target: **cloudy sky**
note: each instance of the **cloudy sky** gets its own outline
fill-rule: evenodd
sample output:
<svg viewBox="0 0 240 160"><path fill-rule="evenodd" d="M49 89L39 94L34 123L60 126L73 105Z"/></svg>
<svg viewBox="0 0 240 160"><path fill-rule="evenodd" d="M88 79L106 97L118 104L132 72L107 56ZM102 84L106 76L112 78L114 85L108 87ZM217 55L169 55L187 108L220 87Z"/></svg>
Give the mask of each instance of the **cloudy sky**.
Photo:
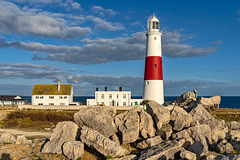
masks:
<svg viewBox="0 0 240 160"><path fill-rule="evenodd" d="M160 26L163 33L162 40L164 87L166 96L175 96L197 88L198 95L240 96L240 2L236 0L210 0L173 0L169 1L161 0L123 0L119 1L107 0L22 0L0 0L0 95L31 95L33 84L55 84L59 78L64 83L74 84L74 95L92 96L97 85L101 91L106 86L111 90L116 90L120 85L125 90L131 90L133 95L142 96L144 68L144 58L146 54L146 38L147 20L154 13L160 21Z"/></svg>

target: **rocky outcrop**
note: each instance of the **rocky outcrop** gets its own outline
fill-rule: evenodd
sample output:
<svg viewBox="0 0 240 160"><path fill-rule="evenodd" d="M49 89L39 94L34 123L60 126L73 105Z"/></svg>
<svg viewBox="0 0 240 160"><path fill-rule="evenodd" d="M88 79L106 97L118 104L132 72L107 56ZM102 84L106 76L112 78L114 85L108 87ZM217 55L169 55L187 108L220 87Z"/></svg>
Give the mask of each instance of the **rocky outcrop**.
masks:
<svg viewBox="0 0 240 160"><path fill-rule="evenodd" d="M217 144L212 144L212 147L216 152L226 154L231 154L233 151L233 145L232 147L231 143L229 143L225 140L223 140L223 141Z"/></svg>
<svg viewBox="0 0 240 160"><path fill-rule="evenodd" d="M32 144L32 140L29 140L23 135L19 136L18 135L16 142L16 144L23 145L31 145Z"/></svg>
<svg viewBox="0 0 240 160"><path fill-rule="evenodd" d="M240 130L240 122L234 121L230 121L232 122L228 122L227 125L230 131L231 130Z"/></svg>
<svg viewBox="0 0 240 160"><path fill-rule="evenodd" d="M164 107L156 102L155 101L151 101L147 104L146 109L147 109L147 113L149 113L152 117L155 124L157 128L157 130L160 130L162 126L162 125L167 124L169 123L170 119L170 114L169 110Z"/></svg>
<svg viewBox="0 0 240 160"><path fill-rule="evenodd" d="M69 141L65 143L64 143L62 147L63 151L63 154L70 159L75 160L76 160L83 155L84 151L84 144L82 142L78 141Z"/></svg>
<svg viewBox="0 0 240 160"><path fill-rule="evenodd" d="M160 136L156 136L156 137L146 139L138 143L136 147L141 149L145 149L153 146L158 144L162 142L162 140Z"/></svg>
<svg viewBox="0 0 240 160"><path fill-rule="evenodd" d="M0 138L0 143L2 144L7 143L14 144L16 142L16 138L12 135L8 133L3 133Z"/></svg>
<svg viewBox="0 0 240 160"><path fill-rule="evenodd" d="M135 155L127 155L125 156L124 156L120 158L113 158L107 160L138 160L138 157Z"/></svg>
<svg viewBox="0 0 240 160"><path fill-rule="evenodd" d="M203 106L199 104L198 106L192 109L189 113L193 118L193 121L197 121L200 124L209 124L207 123L215 118L203 107Z"/></svg>
<svg viewBox="0 0 240 160"><path fill-rule="evenodd" d="M171 135L173 131L172 130L172 126L169 124L165 124L161 126L163 127L162 128L156 132L156 135L162 136L160 137L164 140L168 140Z"/></svg>
<svg viewBox="0 0 240 160"><path fill-rule="evenodd" d="M139 127L140 133L143 138L146 138L155 136L155 133L156 131L154 127L154 123L152 118L151 115L150 115L144 111L142 110L139 111L140 122Z"/></svg>
<svg viewBox="0 0 240 160"><path fill-rule="evenodd" d="M183 108L176 106L175 106L172 111L171 114L171 121L175 122L174 123L173 126L173 130L178 131L179 131L186 127L189 127L192 121L192 116L186 112Z"/></svg>
<svg viewBox="0 0 240 160"><path fill-rule="evenodd" d="M198 91L194 90L190 92L187 92L178 97L174 100L175 105L182 106L188 106L191 102L196 101L197 97L197 92Z"/></svg>
<svg viewBox="0 0 240 160"><path fill-rule="evenodd" d="M116 109L106 106L87 106L89 107L85 108L79 110L80 112L88 110L90 110L94 112L96 112L107 115L113 119L115 118L116 114Z"/></svg>
<svg viewBox="0 0 240 160"><path fill-rule="evenodd" d="M95 149L100 153L107 157L108 156L116 157L117 156L123 156L127 154L127 150L122 147L116 142L113 141L106 137L94 130L88 127L84 126L83 125L81 132L80 138L83 143L90 147Z"/></svg>
<svg viewBox="0 0 240 160"><path fill-rule="evenodd" d="M182 150L180 154L180 158L182 159L189 160L196 160L196 154L195 154L191 152L186 150Z"/></svg>
<svg viewBox="0 0 240 160"><path fill-rule="evenodd" d="M178 156L175 154L179 152L184 149L179 145L181 144L176 141L166 141L147 149L142 151L140 154L139 160L150 160L167 159L178 159L180 158L175 156Z"/></svg>
<svg viewBox="0 0 240 160"><path fill-rule="evenodd" d="M227 125L224 120L212 119L214 120L209 121L208 124L211 130L212 140L213 142L217 142L222 139L225 139L227 132L228 134L228 129Z"/></svg>
<svg viewBox="0 0 240 160"><path fill-rule="evenodd" d="M197 103L202 105L208 112L212 112L219 108L219 105L221 101L221 97L219 96L215 96L213 97L208 98L200 97L197 101Z"/></svg>
<svg viewBox="0 0 240 160"><path fill-rule="evenodd" d="M69 121L65 121L63 122L59 122L56 126L56 127L53 131L53 133L50 138L50 142L49 140L44 146L41 152L46 153L57 153L61 154L62 152L62 145L66 142L71 141L75 141L78 137L79 132L79 128L77 124L73 122Z"/></svg>
<svg viewBox="0 0 240 160"><path fill-rule="evenodd" d="M208 152L208 145L205 137L201 137L191 145L188 149L190 151L196 154L197 158L201 157L202 156L207 154Z"/></svg>
<svg viewBox="0 0 240 160"><path fill-rule="evenodd" d="M91 109L87 109L89 110L82 110L74 114L74 120L80 127L84 126L84 125L89 127L97 131L107 137L109 137L115 134L115 126L113 123L113 119L109 116L105 114L95 111Z"/></svg>
<svg viewBox="0 0 240 160"><path fill-rule="evenodd" d="M140 107L134 107L134 108L126 112L120 114L116 116L115 121L117 127L121 136L122 142L122 144L125 144L134 142L138 139L139 135L139 125L140 119L138 113L140 111Z"/></svg>

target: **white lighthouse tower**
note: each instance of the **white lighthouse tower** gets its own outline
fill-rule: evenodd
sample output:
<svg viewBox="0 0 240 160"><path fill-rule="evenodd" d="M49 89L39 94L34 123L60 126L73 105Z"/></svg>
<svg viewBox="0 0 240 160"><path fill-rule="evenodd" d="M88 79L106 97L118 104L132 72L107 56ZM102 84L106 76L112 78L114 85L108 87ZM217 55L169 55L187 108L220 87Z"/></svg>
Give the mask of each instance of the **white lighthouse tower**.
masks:
<svg viewBox="0 0 240 160"><path fill-rule="evenodd" d="M159 104L163 104L164 102L164 97L163 80L162 63L162 59L161 38L162 34L163 33L159 32L159 21L154 14L152 18L151 16L148 21L148 31L146 35L147 37L147 48L146 52L145 69L144 82L143 99L146 100L153 100L159 103Z"/></svg>

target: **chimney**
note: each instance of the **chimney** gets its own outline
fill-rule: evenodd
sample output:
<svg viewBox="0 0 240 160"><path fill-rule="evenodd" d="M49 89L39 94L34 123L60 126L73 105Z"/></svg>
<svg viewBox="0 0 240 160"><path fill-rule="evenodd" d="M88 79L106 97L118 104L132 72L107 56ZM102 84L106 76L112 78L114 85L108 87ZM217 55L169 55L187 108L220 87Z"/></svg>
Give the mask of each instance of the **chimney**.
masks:
<svg viewBox="0 0 240 160"><path fill-rule="evenodd" d="M57 91L60 92L61 88L61 84L60 80L58 80Z"/></svg>
<svg viewBox="0 0 240 160"><path fill-rule="evenodd" d="M107 87L105 87L105 91L107 91Z"/></svg>
<svg viewBox="0 0 240 160"><path fill-rule="evenodd" d="M98 87L97 86L95 91L98 91Z"/></svg>
<svg viewBox="0 0 240 160"><path fill-rule="evenodd" d="M122 87L119 87L119 91L122 91Z"/></svg>

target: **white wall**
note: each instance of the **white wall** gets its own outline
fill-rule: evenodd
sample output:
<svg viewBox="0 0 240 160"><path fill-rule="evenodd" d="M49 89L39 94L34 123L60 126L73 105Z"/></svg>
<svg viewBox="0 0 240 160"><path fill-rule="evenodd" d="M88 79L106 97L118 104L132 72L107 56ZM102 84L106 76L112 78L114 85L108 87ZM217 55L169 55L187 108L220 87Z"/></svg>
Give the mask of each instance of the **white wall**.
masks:
<svg viewBox="0 0 240 160"><path fill-rule="evenodd" d="M70 99L72 98L68 95L32 95L32 105L39 105L39 103L42 103L42 105L51 105L50 103L54 104L55 105L69 105L70 103ZM51 97L55 97L53 99L49 98ZM35 97L40 97L38 98Z"/></svg>

